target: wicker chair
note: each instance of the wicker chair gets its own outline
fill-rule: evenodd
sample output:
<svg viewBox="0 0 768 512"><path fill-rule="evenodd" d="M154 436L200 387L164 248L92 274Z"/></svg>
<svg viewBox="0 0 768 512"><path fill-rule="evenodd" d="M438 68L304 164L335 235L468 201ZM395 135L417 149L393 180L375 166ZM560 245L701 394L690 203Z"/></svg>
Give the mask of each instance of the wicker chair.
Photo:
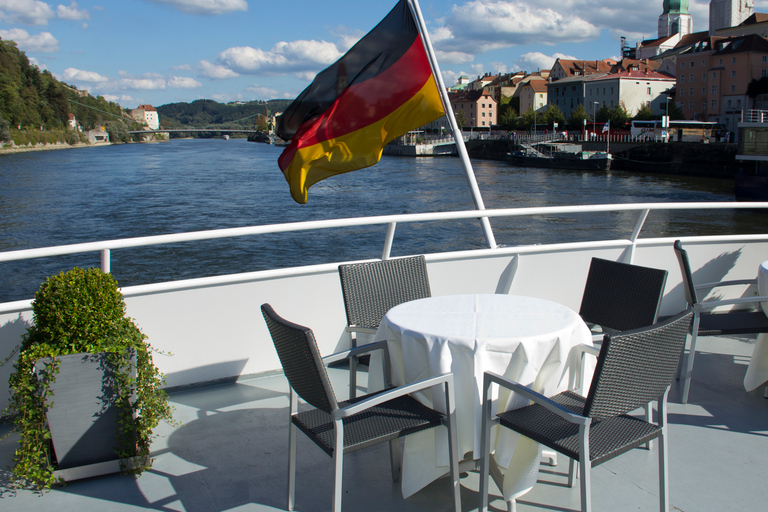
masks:
<svg viewBox="0 0 768 512"><path fill-rule="evenodd" d="M756 279L735 280L723 281L712 283L694 284L687 253L683 248L681 243L678 239L674 244L674 249L680 266L686 299L694 315L690 347L685 361L684 380L682 395L682 404L687 403L690 389L690 384L694 361L697 337L764 333L768 332L768 318L758 307L759 302L768 301L768 297L755 296L723 300L715 300L703 302L698 296L697 290L709 290L719 287L756 284ZM715 313L710 310L722 306L747 304L758 309L747 310L742 309L725 312Z"/></svg>
<svg viewBox="0 0 768 512"><path fill-rule="evenodd" d="M341 512L343 455L379 443L390 442L393 481L400 478L400 456L399 437L443 425L448 428L448 442L453 503L456 512L460 512L460 491L456 433L455 428L455 404L452 374L447 374L423 380L409 385L393 388L338 403L324 364L378 349L386 350L386 341L359 347L321 359L312 330L289 322L277 315L269 304L263 304L261 308L290 387L290 400L288 510L294 509L296 461L296 429L300 430L332 458L334 463L333 512ZM427 407L408 394L431 387L441 388L445 401L438 406L449 412L445 414ZM312 407L299 413L297 395Z"/></svg>
<svg viewBox="0 0 768 512"><path fill-rule="evenodd" d="M592 257L580 307L579 314L590 327L599 327L599 332L593 333L593 342L599 345L605 333L617 334L622 331L636 329L654 324L657 320L668 274L665 270L618 262ZM583 391L583 380L585 368L585 361L582 354L578 376L578 389Z"/></svg>
<svg viewBox="0 0 768 512"><path fill-rule="evenodd" d="M381 320L388 310L402 303L432 296L424 255L419 256L343 265L338 267L348 323L346 330L351 333L360 333L375 334ZM353 335L353 347L356 342Z"/></svg>
<svg viewBox="0 0 768 512"><path fill-rule="evenodd" d="M592 258L579 312L580 316L586 323L600 326L604 333L615 333L647 326L656 323L668 273L664 270L623 263L597 258Z"/></svg>
<svg viewBox="0 0 768 512"><path fill-rule="evenodd" d="M575 461L579 462L581 485L581 507L584 512L591 510L590 469L658 437L660 502L662 511L669 511L666 434L666 406L668 394L691 324L693 314L686 311L654 325L616 335L607 334L600 349L595 372L587 398L569 390L549 398L496 374L486 373L483 386L483 418L480 493L480 510L486 512L488 507L489 469L491 426L498 423L571 458L568 485L573 486ZM505 387L533 401L531 405L492 416L491 388L494 384ZM658 401L658 425L626 414L651 401Z"/></svg>

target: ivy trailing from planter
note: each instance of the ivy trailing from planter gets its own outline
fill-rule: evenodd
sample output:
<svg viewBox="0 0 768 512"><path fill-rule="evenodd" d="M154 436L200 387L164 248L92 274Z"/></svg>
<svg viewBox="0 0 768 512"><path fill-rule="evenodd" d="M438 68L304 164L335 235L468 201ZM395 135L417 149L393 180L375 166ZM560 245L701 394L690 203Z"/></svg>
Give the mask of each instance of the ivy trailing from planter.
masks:
<svg viewBox="0 0 768 512"><path fill-rule="evenodd" d="M18 449L15 454L13 471L17 484L25 487L48 488L57 482L50 444L51 435L46 420L46 408L52 404L51 384L55 382L58 371L57 357L70 354L91 353L105 353L108 364L114 369L111 385L117 398L118 412L115 454L120 458L123 471L138 474L151 467L150 448L152 431L162 420L171 421L172 409L162 388L165 379L153 363L151 347L138 327L126 314L125 303L114 278L96 268L87 269L75 268L67 272L48 278L36 293L32 303L34 322L22 339L21 349L9 381L12 393L8 411L20 436ZM41 370L38 361L47 358L51 359Z"/></svg>

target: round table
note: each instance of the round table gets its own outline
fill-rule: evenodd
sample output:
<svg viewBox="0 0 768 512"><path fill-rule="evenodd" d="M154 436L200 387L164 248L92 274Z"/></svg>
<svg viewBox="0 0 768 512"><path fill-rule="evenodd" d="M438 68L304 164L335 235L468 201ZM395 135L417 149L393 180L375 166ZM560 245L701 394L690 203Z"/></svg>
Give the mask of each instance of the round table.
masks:
<svg viewBox="0 0 768 512"><path fill-rule="evenodd" d="M578 361L571 360L571 347L580 344L592 344L590 331L576 312L560 304L539 298L497 294L439 296L413 301L394 307L385 315L376 334L376 340L387 340L391 359L392 383L399 386L432 376L450 372L454 374L459 457L480 459L482 386L484 372L490 371L526 385L548 397L566 389L573 379L573 369L578 369ZM447 441L444 429L432 429L405 438L402 485L404 496L409 496L446 472L448 467L446 450L436 447ZM495 442L495 460L504 475L505 494L517 496L529 490L535 483L540 453L538 444L510 432ZM497 412L528 404L504 389L494 401ZM431 391L416 397L432 407ZM372 360L372 374L376 367Z"/></svg>

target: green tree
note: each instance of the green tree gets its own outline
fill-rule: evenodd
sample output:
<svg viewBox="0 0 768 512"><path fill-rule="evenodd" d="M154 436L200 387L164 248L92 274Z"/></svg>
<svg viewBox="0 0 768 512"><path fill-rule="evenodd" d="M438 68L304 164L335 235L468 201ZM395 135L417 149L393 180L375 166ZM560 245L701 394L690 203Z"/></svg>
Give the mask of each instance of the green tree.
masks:
<svg viewBox="0 0 768 512"><path fill-rule="evenodd" d="M459 111L458 113L454 113L457 124L459 128L463 128L467 125L465 116L463 111Z"/></svg>
<svg viewBox="0 0 768 512"><path fill-rule="evenodd" d="M518 125L518 129L531 131L536 126L536 130L541 129L546 129L546 120L544 117L544 112L534 111L532 107L529 107L528 111L519 119Z"/></svg>
<svg viewBox="0 0 768 512"><path fill-rule="evenodd" d="M113 143L122 142L124 143L132 141L130 135L126 126L122 121L117 120L115 121L107 121L105 124L105 129L109 135L110 141Z"/></svg>
<svg viewBox="0 0 768 512"><path fill-rule="evenodd" d="M610 112L610 125L612 129L624 129L631 119L623 104L620 103L613 108Z"/></svg>
<svg viewBox="0 0 768 512"><path fill-rule="evenodd" d="M582 130L584 125L584 121L589 118L583 105L579 103L572 111L568 119L568 126L570 130Z"/></svg>
<svg viewBox="0 0 768 512"><path fill-rule="evenodd" d="M8 141L11 139L9 127L9 122L3 118L0 113L0 142Z"/></svg>
<svg viewBox="0 0 768 512"><path fill-rule="evenodd" d="M565 126L566 120L564 115L557 105L549 104L541 115L541 119L540 123L548 128L553 128L556 122L558 126L561 131Z"/></svg>
<svg viewBox="0 0 768 512"><path fill-rule="evenodd" d="M638 110L633 119L640 121L652 120L657 118L648 104L643 104Z"/></svg>
<svg viewBox="0 0 768 512"><path fill-rule="evenodd" d="M498 123L500 127L506 130L513 130L517 128L518 120L518 114L516 110L507 102L502 104L499 110L499 114Z"/></svg>

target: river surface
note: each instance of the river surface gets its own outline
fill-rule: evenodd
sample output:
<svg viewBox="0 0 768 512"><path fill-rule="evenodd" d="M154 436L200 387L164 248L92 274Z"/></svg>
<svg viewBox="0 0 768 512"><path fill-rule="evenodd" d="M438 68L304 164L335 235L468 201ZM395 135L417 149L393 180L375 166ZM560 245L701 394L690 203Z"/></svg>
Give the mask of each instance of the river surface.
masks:
<svg viewBox="0 0 768 512"><path fill-rule="evenodd" d="M0 251L182 232L331 218L470 209L474 207L460 159L448 157L423 158L385 157L377 166L327 179L310 188L308 205L295 204L276 162L282 148L238 139L187 140L155 144L136 144L0 155ZM336 229L322 234L289 234L219 240L112 251L112 271L121 286L326 262L380 257L386 227ZM486 208L499 208L580 204L692 201L733 201L733 181L623 172L569 171L512 167L502 162L475 160L473 165ZM635 214L613 214L490 220L499 244L518 245L592 239L627 238L633 230ZM717 210L709 212L679 212L649 217L644 236L765 232L766 215ZM484 238L476 220L398 227L392 255L484 247ZM0 264L0 302L31 298L45 277L76 266L99 266L98 253Z"/></svg>

